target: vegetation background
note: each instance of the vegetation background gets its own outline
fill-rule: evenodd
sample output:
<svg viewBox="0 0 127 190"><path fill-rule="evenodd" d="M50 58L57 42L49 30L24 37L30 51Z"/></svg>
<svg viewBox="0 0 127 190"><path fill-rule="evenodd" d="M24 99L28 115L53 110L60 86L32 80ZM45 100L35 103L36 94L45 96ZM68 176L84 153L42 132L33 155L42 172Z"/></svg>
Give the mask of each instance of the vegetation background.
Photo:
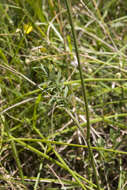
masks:
<svg viewBox="0 0 127 190"><path fill-rule="evenodd" d="M127 112L127 24L127 0L71 0L73 22L75 29L78 47L86 92L89 115L91 134L89 138L95 166L98 177L98 187L95 172L91 166L91 160L87 140L87 123L86 112L84 108L85 103L83 99L81 81L75 49L74 39L66 5L67 1L61 0L0 0L0 137L0 190L26 189L43 190L65 190L70 189L77 190L84 189L127 190Z"/></svg>

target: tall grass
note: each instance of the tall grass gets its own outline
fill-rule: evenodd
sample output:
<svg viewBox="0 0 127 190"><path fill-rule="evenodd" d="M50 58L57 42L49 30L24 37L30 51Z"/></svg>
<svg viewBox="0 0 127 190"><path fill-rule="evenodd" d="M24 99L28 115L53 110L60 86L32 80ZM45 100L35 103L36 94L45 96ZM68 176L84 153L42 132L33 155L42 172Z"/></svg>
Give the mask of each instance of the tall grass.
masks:
<svg viewBox="0 0 127 190"><path fill-rule="evenodd" d="M79 52L77 43L75 30L72 18L72 12L71 5L70 1L66 0L65 1L67 6L69 18L70 19L70 23L73 36L75 49L78 65L78 67L80 75L82 90L83 97L84 99L86 115L87 125L87 142L89 153L89 157L91 161L91 164L93 168L94 173L96 180L96 182L98 190L100 190L100 188L98 174L95 164L93 153L91 148L90 135L90 118L89 113L88 102L86 92L86 90L83 79L83 73L81 65L80 60ZM80 126L79 128L82 133L83 138L85 136L84 134L84 130L83 133Z"/></svg>
<svg viewBox="0 0 127 190"><path fill-rule="evenodd" d="M126 24L127 20L126 13L126 1L91 1L77 0L73 1L33 0L5 0L0 2L0 122L0 162L0 189L71 189L75 190L84 189L109 189L116 190L126 189L126 180L127 176L126 165L126 134L127 100L126 96L127 88L127 77L126 64L127 60L126 51Z"/></svg>

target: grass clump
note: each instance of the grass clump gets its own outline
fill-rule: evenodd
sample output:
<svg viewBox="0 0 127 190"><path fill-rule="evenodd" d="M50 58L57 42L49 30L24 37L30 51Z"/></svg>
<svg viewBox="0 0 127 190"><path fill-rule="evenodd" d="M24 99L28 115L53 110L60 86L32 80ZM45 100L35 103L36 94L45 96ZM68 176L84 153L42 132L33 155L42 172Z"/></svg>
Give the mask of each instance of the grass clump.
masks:
<svg viewBox="0 0 127 190"><path fill-rule="evenodd" d="M125 26L127 21L126 12L126 5L125 1L94 1L75 1L71 2L72 10L71 14L76 35L76 46L73 33L68 17L65 1L54 1L50 0L46 1L14 0L6 0L0 2L0 95L0 111L1 129L0 152L1 156L0 169L0 189L60 189L112 189L116 190L126 189L126 179L127 175L126 160L126 119L127 115L126 108L127 104L126 93L127 89L126 54L126 30ZM85 83L85 102L83 98L83 87ZM79 59L80 59L82 69L79 73ZM75 46L79 52L75 54ZM92 161L93 170L91 166Z"/></svg>

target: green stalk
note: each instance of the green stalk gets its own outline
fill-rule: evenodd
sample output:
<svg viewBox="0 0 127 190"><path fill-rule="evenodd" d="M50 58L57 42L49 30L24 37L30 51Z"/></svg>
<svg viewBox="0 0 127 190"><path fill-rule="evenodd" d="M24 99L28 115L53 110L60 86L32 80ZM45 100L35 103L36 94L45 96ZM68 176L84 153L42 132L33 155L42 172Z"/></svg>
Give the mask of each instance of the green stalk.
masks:
<svg viewBox="0 0 127 190"><path fill-rule="evenodd" d="M60 142L56 141L49 140L43 139L37 139L33 138L35 139L29 138L16 138L16 140L24 142L32 142L39 143L37 142L45 143L49 145L49 144L54 145L62 145L72 147L79 148L83 148L85 149L86 148L87 150L88 146L79 144L65 143L67 142L58 141ZM106 148L100 147L91 146L91 149L99 151L109 152L117 154L127 155L127 152L119 150L116 150L116 147L115 150L113 149ZM9 142L13 140L11 138L7 138L9 139L2 141L5 142ZM1 140L0 142L1 144Z"/></svg>
<svg viewBox="0 0 127 190"><path fill-rule="evenodd" d="M97 189L99 190L101 189L99 183L98 173L96 168L93 154L91 147L90 138L90 125L89 112L88 103L87 99L86 90L83 78L82 69L80 61L80 58L78 48L76 37L76 35L73 22L72 17L71 3L70 0L65 0L65 1L67 8L68 13L71 27L72 35L73 35L74 43L75 51L78 63L78 68L80 75L82 90L84 100L85 104L86 117L87 123L87 143L88 147L89 155L91 162L92 167L94 172L95 177L97 186Z"/></svg>
<svg viewBox="0 0 127 190"><path fill-rule="evenodd" d="M64 166L66 165L64 165L60 162L47 155L46 153L41 152L37 149L27 144L21 140L17 140L19 139L12 137L14 136L11 136L11 140L13 140L20 144L21 146L35 153L39 156L41 156L41 157L46 159L50 161L55 164L56 164L62 168L66 170L68 169ZM97 186L90 181L85 178L81 176L75 171L73 171L76 176L84 181L89 184L96 188Z"/></svg>
<svg viewBox="0 0 127 190"><path fill-rule="evenodd" d="M11 146L14 158L16 162L19 172L22 182L23 184L24 182L24 176L22 168L20 161L19 155L17 150L15 142L11 137L11 135L10 130L8 126L5 122L5 118L2 116L1 115L0 119L3 125L7 126L6 127L8 137L11 139Z"/></svg>
<svg viewBox="0 0 127 190"><path fill-rule="evenodd" d="M86 190L85 186L84 185L78 178L73 170L71 170L62 158L57 152L57 150L56 152L54 148L53 151L54 152L56 156L66 169L73 177L76 181L82 188L82 189Z"/></svg>

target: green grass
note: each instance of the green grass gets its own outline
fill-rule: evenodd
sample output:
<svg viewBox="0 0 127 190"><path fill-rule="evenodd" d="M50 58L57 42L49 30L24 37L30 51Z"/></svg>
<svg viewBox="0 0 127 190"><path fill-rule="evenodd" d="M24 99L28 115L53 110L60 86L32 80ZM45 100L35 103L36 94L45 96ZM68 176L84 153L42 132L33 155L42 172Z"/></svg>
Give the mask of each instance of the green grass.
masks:
<svg viewBox="0 0 127 190"><path fill-rule="evenodd" d="M90 1L79 0L71 1L72 11L70 16L74 23L70 24L69 15L70 10L65 6L68 1L52 0L5 0L0 2L0 137L0 189L39 189L60 189L64 190L71 189L76 190L83 189L126 190L127 186L126 184L127 172L126 164L127 153L126 142L127 98L126 94L127 90L127 60L126 51L127 47L126 26L127 21L126 10L127 5L126 1L115 0L109 1L98 1L94 0Z"/></svg>

